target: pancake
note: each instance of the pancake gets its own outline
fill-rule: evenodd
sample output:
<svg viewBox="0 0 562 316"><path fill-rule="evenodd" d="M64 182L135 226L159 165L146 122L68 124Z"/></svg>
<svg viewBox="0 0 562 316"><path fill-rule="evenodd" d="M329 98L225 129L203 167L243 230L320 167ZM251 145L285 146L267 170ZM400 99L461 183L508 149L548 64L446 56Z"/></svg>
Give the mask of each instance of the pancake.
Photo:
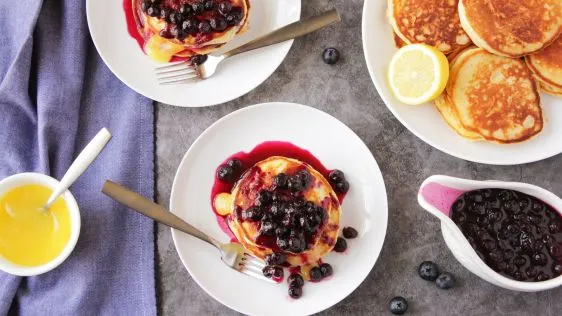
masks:
<svg viewBox="0 0 562 316"><path fill-rule="evenodd" d="M525 59L527 64L539 82L542 89L546 92L555 95L562 95L562 35L548 47L536 53L526 56Z"/></svg>
<svg viewBox="0 0 562 316"><path fill-rule="evenodd" d="M502 143L511 143L523 141L539 133L543 127L543 119L539 95L536 83L531 72L523 60L510 58L494 55L481 48L470 48L459 55L458 60L452 66L450 80L446 89L446 93L457 111L462 126L481 135L487 140Z"/></svg>
<svg viewBox="0 0 562 316"><path fill-rule="evenodd" d="M460 0L458 10L462 26L476 45L494 54L510 57L520 57L540 50L552 43L562 31L562 1L558 0Z"/></svg>
<svg viewBox="0 0 562 316"><path fill-rule="evenodd" d="M461 50L470 44L470 39L461 26L457 10L459 0L388 0L388 18L396 34L407 44L420 43L430 45L435 47L445 54L449 54Z"/></svg>
<svg viewBox="0 0 562 316"><path fill-rule="evenodd" d="M165 0L157 2L156 9L160 14L150 14L144 1L140 0L132 0L133 4L133 13L139 32L145 40L145 52L154 60L164 62L170 61L174 56L188 58L195 55L208 54L219 49L234 38L238 34L242 33L247 29L250 6L249 0L231 0L220 2L230 3L232 7L231 12L223 14L216 3L214 8L196 13L180 13L182 6L190 8L198 0ZM200 30L199 23L207 23L209 30L204 32ZM213 20L223 22L223 27L211 27ZM190 21L189 28L184 22ZM231 19L228 24L226 19Z"/></svg>
<svg viewBox="0 0 562 316"><path fill-rule="evenodd" d="M273 156L257 163L243 174L232 190L229 200L231 204L232 213L227 217L229 227L236 237L246 250L255 256L263 259L266 255L276 252L283 252L289 264L295 266L315 264L324 256L332 250L338 237L341 212L341 207L336 194L324 176L309 165L298 160L279 156ZM302 172L308 173L309 184L303 189L297 193L277 188L274 179L278 174L283 173L292 176ZM298 251L291 249L281 249L279 245L279 239L288 239L293 233L301 235L306 241L306 247ZM272 204L260 204L259 195L263 190L275 193L277 197ZM272 223L276 230L274 236L259 232L264 224L264 219ZM249 220L249 212L256 209L263 214L258 220ZM309 224L309 215L321 215L320 221L305 227L305 222ZM277 234L277 228L286 229L286 235ZM214 201L215 205L223 201Z"/></svg>

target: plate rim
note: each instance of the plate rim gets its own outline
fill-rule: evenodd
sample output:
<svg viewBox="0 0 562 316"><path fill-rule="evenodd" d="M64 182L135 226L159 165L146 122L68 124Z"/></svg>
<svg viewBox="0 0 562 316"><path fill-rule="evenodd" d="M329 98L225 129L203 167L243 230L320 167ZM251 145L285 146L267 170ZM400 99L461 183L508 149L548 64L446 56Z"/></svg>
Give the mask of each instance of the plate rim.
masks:
<svg viewBox="0 0 562 316"><path fill-rule="evenodd" d="M385 218L384 222L383 237L382 241L379 246L373 249L377 254L370 267L361 277L361 281L349 291L339 300L323 305L318 309L308 315L321 312L341 302L356 290L366 280L378 261L381 255L382 249L387 238L389 214L389 205L386 185L382 171L377 161L372 152L365 143L349 126L330 114L314 107L292 102L273 101L255 104L241 108L222 117L204 130L190 146L182 158L180 163L177 168L172 185L171 190L169 204L169 211L173 214L179 216L174 210L174 196L177 194L176 189L180 180L179 173L187 158L195 146L200 142L207 133L210 133L212 129L223 121L227 120L236 115L240 115L247 111L251 111L255 108L276 105L300 107L330 117L347 129L359 140L361 145L367 150L380 176L382 187L381 195L385 210L384 214ZM252 315L249 311L237 308L221 300L209 290L201 284L199 278L191 272L179 251L177 237L178 232L170 228L175 250L183 266L201 289L215 300L232 310L245 314Z"/></svg>
<svg viewBox="0 0 562 316"><path fill-rule="evenodd" d="M381 2L381 5L387 5L387 0L365 0L363 5L362 22L362 44L364 56L368 71L372 82L379 96L387 108L400 123L413 134L421 140L432 147L448 155L467 161L489 165L508 166L519 165L541 161L558 155L562 153L562 149L557 152L548 153L539 155L532 158L524 159L516 158L510 161L496 161L492 159L477 159L455 151L448 149L443 146L437 144L423 136L423 135L409 124L406 121L394 108L394 107L387 97L382 91L380 84L376 78L374 66L369 62L370 58L373 58L373 54L368 48L369 39L367 37L368 30L367 26L368 12L371 11L371 6Z"/></svg>
<svg viewBox="0 0 562 316"><path fill-rule="evenodd" d="M260 83L246 91L245 90L240 93L236 93L234 97L229 97L225 100L221 102L206 102L203 104L188 105L184 104L173 104L165 101L154 95L154 93L143 93L117 72L115 70L111 64L107 62L106 56L99 47L95 34L92 30L92 26L91 22L92 17L91 8L91 3L98 0L86 0L86 12L87 24L90 37L99 56L114 76L115 76L124 84L129 88L141 95L156 102L176 107L185 108L200 108L216 106L235 100L249 93L259 87L273 75L285 60L292 47L293 47L294 39L283 42L275 45L279 50L283 50L282 57L265 77ZM301 19L302 11L302 0L298 0L297 21ZM122 0L115 0L118 2L122 2Z"/></svg>

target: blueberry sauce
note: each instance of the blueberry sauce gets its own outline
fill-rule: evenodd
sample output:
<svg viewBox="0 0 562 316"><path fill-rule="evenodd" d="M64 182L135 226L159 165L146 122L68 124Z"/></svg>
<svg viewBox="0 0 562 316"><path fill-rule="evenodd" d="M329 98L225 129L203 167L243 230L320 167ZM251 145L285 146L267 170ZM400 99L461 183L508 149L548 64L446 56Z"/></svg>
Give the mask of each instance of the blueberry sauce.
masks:
<svg viewBox="0 0 562 316"><path fill-rule="evenodd" d="M463 193L453 204L451 210L451 217L463 233L471 245L488 266L498 273L515 280L531 282L548 280L557 277L562 274L562 216L550 206L536 198L517 191L502 189L483 189Z"/></svg>

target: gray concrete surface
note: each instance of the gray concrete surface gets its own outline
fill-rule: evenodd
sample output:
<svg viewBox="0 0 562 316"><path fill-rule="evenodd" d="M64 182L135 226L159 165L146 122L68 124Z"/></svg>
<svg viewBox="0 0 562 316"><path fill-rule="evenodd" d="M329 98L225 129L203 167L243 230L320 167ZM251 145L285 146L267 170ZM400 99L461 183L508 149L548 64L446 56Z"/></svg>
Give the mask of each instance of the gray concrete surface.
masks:
<svg viewBox="0 0 562 316"><path fill-rule="evenodd" d="M365 281L348 297L324 313L328 315L369 315L388 314L388 302L394 295L406 296L410 304L408 315L559 315L562 311L562 288L540 293L520 293L504 290L489 284L470 273L455 260L442 239L437 220L421 210L416 201L416 192L421 181L431 174L443 174L480 179L489 178L530 182L544 187L562 196L562 155L541 162L519 166L499 167L467 162L447 155L422 142L401 125L386 108L372 85L363 56L361 40L361 16L363 0L303 0L303 17L337 6L343 16L342 23L296 41L284 63L265 83L244 97L220 106L200 109L187 109L161 105L157 107L157 150L156 161L157 183L157 200L167 207L174 174L185 152L200 133L220 117L248 105L271 101L285 101L306 104L330 113L345 123L359 135L371 150L383 172L389 198L389 227L384 246L377 263ZM157 240L157 275L159 312L164 315L233 315L238 314L209 297L191 278L180 262L173 245L169 229L159 226ZM455 273L459 286L449 291L438 290L434 285L420 279L415 269L422 260L435 260L443 269ZM334 66L324 65L320 57L322 50L330 46L338 47L343 55L341 62Z"/></svg>

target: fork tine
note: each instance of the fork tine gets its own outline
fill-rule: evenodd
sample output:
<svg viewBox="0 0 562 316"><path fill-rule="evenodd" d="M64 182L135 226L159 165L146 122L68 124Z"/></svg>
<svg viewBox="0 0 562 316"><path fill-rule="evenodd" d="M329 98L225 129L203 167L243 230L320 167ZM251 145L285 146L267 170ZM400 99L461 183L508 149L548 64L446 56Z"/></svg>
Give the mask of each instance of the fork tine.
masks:
<svg viewBox="0 0 562 316"><path fill-rule="evenodd" d="M175 71L172 75L164 76L160 76L157 80L164 81L171 79L183 78L183 77L194 74L197 75L195 71L189 71L180 73L180 71L176 72Z"/></svg>
<svg viewBox="0 0 562 316"><path fill-rule="evenodd" d="M177 66L182 65L184 64L189 66L192 63L188 63L187 61L178 61L180 62L176 62L165 64L167 65L155 67L155 70L158 71L172 68Z"/></svg>
<svg viewBox="0 0 562 316"><path fill-rule="evenodd" d="M173 73L179 71L186 70L190 70L195 71L196 69L195 67L187 65L177 65L182 67L178 67L161 70L157 70L156 73L157 75L161 75L169 73Z"/></svg>
<svg viewBox="0 0 562 316"><path fill-rule="evenodd" d="M199 80L199 76L198 75L194 75L183 79L179 79L170 81L159 82L159 84L164 85L170 85L186 83L197 81Z"/></svg>
<svg viewBox="0 0 562 316"><path fill-rule="evenodd" d="M238 271L254 278L256 278L272 283L277 283L277 282L264 276L263 275L261 272L257 273L247 269L243 269Z"/></svg>

